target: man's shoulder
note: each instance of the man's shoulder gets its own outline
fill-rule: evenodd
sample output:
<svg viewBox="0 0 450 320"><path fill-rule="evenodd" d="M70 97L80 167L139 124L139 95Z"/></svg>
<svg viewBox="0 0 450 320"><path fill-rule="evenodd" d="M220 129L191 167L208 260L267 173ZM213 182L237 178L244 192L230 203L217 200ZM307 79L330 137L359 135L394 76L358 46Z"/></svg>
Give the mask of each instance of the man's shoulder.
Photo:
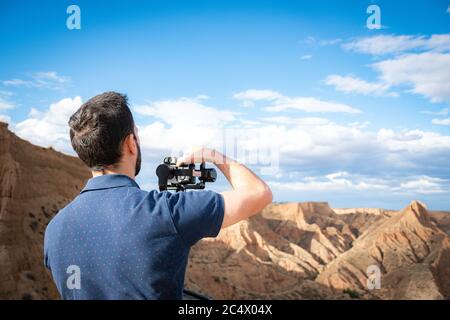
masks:
<svg viewBox="0 0 450 320"><path fill-rule="evenodd" d="M46 228L46 233L47 235L48 231L56 228L59 226L66 215L71 209L71 206L73 202L74 202L76 198L70 202L58 211L54 217L50 220Z"/></svg>
<svg viewBox="0 0 450 320"><path fill-rule="evenodd" d="M50 220L46 228L46 234L47 234L49 230L54 231L58 228L66 221L68 217L74 214L81 208L85 205L85 199L83 199L82 194L78 194L73 200L68 203L58 211L54 217Z"/></svg>
<svg viewBox="0 0 450 320"><path fill-rule="evenodd" d="M143 201L156 204L158 203L162 203L164 204L171 195L171 193L166 191L162 191L162 192L159 191L154 189L149 191L140 189L133 189L133 192L128 193L128 191L123 199L119 199L122 201L127 200L133 202L136 204L142 203Z"/></svg>

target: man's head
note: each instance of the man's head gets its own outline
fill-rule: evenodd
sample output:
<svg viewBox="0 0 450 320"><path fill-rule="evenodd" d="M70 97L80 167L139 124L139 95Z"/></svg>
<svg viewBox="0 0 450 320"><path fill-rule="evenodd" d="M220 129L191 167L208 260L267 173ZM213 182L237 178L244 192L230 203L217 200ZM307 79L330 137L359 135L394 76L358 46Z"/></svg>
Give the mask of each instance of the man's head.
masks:
<svg viewBox="0 0 450 320"><path fill-rule="evenodd" d="M133 117L129 108L126 96L115 92L106 92L92 98L82 105L71 117L69 121L71 142L80 159L94 171L105 169L114 171L120 168L125 169L130 168L134 168L134 175L139 174L141 163L141 157L139 141L137 134L137 129L134 123Z"/></svg>

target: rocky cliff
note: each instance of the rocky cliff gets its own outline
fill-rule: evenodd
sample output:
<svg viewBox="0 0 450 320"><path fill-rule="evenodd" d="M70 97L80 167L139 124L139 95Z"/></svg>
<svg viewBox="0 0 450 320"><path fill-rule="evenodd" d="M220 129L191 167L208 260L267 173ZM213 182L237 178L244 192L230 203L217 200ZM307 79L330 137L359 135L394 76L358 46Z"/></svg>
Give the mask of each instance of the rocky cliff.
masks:
<svg viewBox="0 0 450 320"><path fill-rule="evenodd" d="M43 233L48 222L58 210L71 200L80 191L89 175L87 168L76 158L64 155L51 149L37 147L19 138L9 131L5 123L0 122L0 271L0 299L20 299L57 298L58 294L43 264Z"/></svg>

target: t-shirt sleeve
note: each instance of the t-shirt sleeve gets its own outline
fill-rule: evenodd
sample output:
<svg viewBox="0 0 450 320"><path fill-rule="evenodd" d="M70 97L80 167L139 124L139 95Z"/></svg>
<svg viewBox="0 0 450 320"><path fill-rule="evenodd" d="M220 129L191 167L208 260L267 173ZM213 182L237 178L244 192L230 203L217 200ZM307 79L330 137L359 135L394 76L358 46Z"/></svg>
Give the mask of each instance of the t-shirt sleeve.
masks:
<svg viewBox="0 0 450 320"><path fill-rule="evenodd" d="M221 229L224 215L224 201L221 194L211 191L194 191L186 192L168 193L167 200L170 213L176 229L186 245L191 246L201 239L207 237L216 237Z"/></svg>

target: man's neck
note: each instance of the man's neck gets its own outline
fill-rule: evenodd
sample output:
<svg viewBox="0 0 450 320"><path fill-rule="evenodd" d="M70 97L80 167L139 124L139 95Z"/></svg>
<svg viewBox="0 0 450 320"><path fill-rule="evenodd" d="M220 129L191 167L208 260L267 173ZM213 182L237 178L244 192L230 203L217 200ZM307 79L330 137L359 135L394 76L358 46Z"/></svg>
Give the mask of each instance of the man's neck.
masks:
<svg viewBox="0 0 450 320"><path fill-rule="evenodd" d="M113 169L106 169L106 168L102 170L92 170L91 172L93 177L99 177L97 176L116 174L120 174L128 176L132 179L134 180L135 178L134 172L130 171L132 170L121 169L123 168Z"/></svg>

